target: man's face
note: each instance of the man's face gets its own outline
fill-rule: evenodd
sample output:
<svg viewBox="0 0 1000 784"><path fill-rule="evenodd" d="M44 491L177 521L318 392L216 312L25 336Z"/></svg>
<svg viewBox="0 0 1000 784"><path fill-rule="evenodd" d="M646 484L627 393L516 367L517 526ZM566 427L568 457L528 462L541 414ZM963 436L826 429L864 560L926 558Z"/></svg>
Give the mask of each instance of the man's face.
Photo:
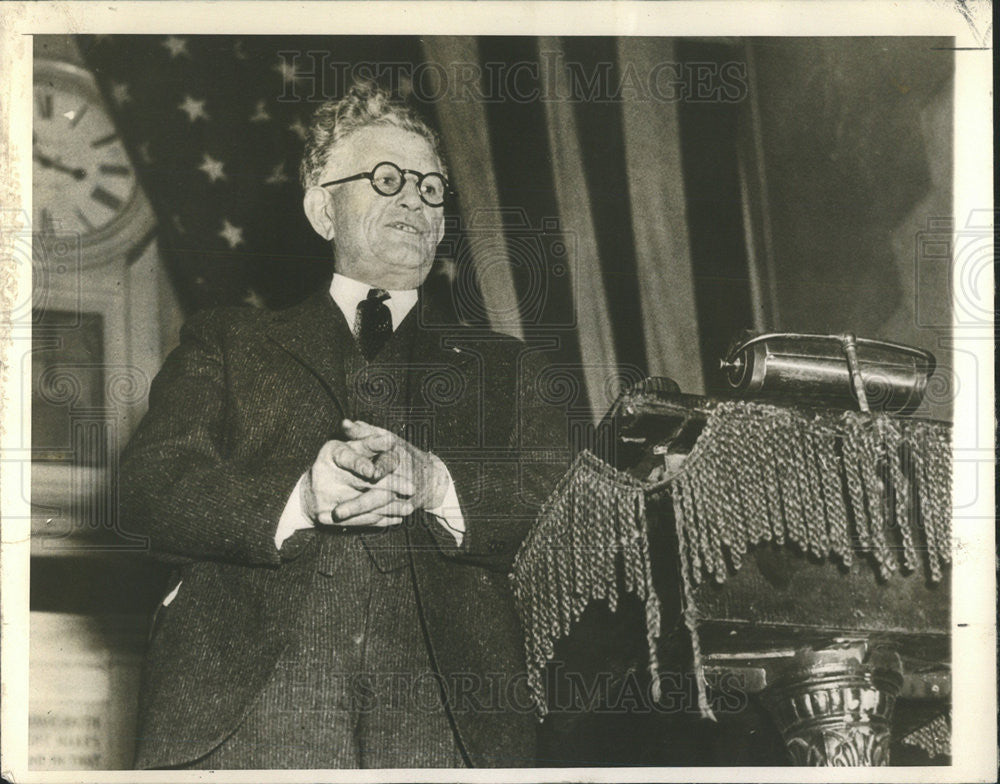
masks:
<svg viewBox="0 0 1000 784"><path fill-rule="evenodd" d="M414 175L406 175L403 190L394 196L387 197L377 193L367 178L325 188L325 204L335 250L335 269L339 273L377 287L396 290L417 288L429 273L443 230L443 207L430 207L420 199ZM419 135L394 126L371 126L357 131L340 142L331 155L320 182L336 179L372 170L377 163L388 160L401 168L427 173L441 170L441 165L429 142Z"/></svg>

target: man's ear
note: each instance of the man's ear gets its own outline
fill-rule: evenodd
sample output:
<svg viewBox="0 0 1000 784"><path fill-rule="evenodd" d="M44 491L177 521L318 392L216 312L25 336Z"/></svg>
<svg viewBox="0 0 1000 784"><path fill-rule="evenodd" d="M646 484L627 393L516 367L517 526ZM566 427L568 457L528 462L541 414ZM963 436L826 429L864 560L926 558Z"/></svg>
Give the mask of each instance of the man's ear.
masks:
<svg viewBox="0 0 1000 784"><path fill-rule="evenodd" d="M334 236L333 205L328 192L324 189L314 185L308 189L304 195L303 202L304 211L310 223L316 232L326 240L332 240Z"/></svg>

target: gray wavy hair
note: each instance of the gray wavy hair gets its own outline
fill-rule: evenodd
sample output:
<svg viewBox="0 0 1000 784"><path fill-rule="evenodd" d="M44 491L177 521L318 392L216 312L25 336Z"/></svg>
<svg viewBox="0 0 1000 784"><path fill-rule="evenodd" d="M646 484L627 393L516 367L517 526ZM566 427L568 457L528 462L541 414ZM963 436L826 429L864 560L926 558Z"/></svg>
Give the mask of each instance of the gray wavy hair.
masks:
<svg viewBox="0 0 1000 784"><path fill-rule="evenodd" d="M327 101L320 105L314 113L307 132L302 160L299 171L300 183L304 189L317 185L335 145L356 131L368 126L391 125L419 135L428 141L441 163L442 172L447 178L447 172L441 151L441 143L438 134L430 128L415 110L401 98L394 97L387 91L374 85L361 83L353 85L340 101Z"/></svg>

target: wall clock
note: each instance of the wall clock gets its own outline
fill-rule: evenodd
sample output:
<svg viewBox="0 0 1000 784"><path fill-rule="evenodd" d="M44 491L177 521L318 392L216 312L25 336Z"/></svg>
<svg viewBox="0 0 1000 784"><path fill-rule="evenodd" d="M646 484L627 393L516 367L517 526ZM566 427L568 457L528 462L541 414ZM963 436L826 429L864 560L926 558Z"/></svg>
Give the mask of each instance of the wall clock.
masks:
<svg viewBox="0 0 1000 784"><path fill-rule="evenodd" d="M67 62L36 58L34 65L33 99L33 220L37 233L79 236L84 264L102 264L124 256L149 236L155 224L153 213L137 181L135 170L93 77L87 70Z"/></svg>

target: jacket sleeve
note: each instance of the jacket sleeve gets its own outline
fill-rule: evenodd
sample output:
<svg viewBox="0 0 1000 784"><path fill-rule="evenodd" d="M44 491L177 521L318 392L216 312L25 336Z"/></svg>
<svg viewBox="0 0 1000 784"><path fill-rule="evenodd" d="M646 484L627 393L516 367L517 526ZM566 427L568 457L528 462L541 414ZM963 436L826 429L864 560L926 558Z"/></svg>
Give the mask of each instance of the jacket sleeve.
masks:
<svg viewBox="0 0 1000 784"><path fill-rule="evenodd" d="M466 527L461 546L456 547L454 538L435 520L426 522L444 556L498 571L508 572L523 540L533 525L544 502L569 464L568 422L565 407L541 393L545 385L537 383L547 364L541 352L524 352L512 371L514 375L512 395L498 395L499 402L510 414L508 430L500 459L494 459L488 446L481 459L448 466L454 482ZM486 416L498 416L500 410L488 410Z"/></svg>
<svg viewBox="0 0 1000 784"><path fill-rule="evenodd" d="M171 353L152 384L147 413L122 456L119 478L120 511L125 529L147 536L152 553L168 561L217 560L258 565L278 565L294 551L280 553L273 542L281 512L300 475L308 467L299 461L239 460L232 457L227 434L227 396L223 333L227 318L224 311L195 316L182 330L180 346Z"/></svg>

